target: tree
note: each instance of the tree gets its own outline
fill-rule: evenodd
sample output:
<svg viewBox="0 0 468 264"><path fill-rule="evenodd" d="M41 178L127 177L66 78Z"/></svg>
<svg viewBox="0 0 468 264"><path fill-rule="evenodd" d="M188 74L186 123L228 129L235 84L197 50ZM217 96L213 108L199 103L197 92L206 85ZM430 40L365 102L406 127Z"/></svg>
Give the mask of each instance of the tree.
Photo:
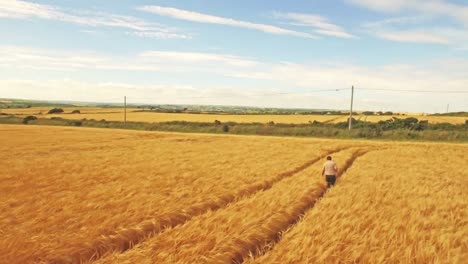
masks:
<svg viewBox="0 0 468 264"><path fill-rule="evenodd" d="M33 116L26 116L23 120L23 124L28 124L29 122L30 121L37 120L37 117Z"/></svg>
<svg viewBox="0 0 468 264"><path fill-rule="evenodd" d="M59 114L64 112L64 110L60 108L54 108L50 110L49 109L48 114Z"/></svg>

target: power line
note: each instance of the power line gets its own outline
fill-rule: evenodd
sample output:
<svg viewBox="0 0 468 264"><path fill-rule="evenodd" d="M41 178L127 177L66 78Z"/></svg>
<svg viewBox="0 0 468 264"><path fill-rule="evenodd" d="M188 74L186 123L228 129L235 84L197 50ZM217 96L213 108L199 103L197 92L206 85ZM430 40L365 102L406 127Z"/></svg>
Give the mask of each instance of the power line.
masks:
<svg viewBox="0 0 468 264"><path fill-rule="evenodd" d="M341 88L335 89L337 88L333 89L327 89L315 90L307 91L306 93L292 92L285 92L265 93L260 94L240 95L233 95L213 96L197 96L179 97L176 98L180 99L197 99L218 98L239 97L261 97L265 96L286 95L307 95L308 93L323 92L341 91L345 90L349 90L352 88Z"/></svg>
<svg viewBox="0 0 468 264"><path fill-rule="evenodd" d="M223 95L201 96L180 96L182 97L175 96L175 98L180 99L217 99L237 97L262 97L282 95L301 95L306 96L311 93L330 92L336 92L348 90L351 90L351 88L335 88L331 89L310 90L306 92L273 92L269 93L249 94L239 94ZM446 91L442 90L423 90L401 89L375 88L360 88L357 90L370 91L381 91L396 92L419 93L435 93L458 94L464 94L468 93L468 91L464 91L450 90ZM150 97L131 97L134 99L153 99Z"/></svg>
<svg viewBox="0 0 468 264"><path fill-rule="evenodd" d="M273 92L269 93L247 94L238 94L224 95L202 96L185 96L179 97L175 95L174 98L181 99L219 99L237 97L245 98L258 97L264 97L282 95L298 95L307 96L312 93L329 92L336 92L350 90L353 88L332 88L330 89L310 90L306 92ZM380 91L395 92L420 93L435 93L458 94L464 94L468 93L468 91L464 91L450 90L446 91L442 90L423 90L401 89L377 88L359 88L358 90L368 91L370 92L374 91L378 92ZM140 96L133 97L132 95L132 99L141 100L154 100L157 98L147 97L138 97Z"/></svg>
<svg viewBox="0 0 468 264"><path fill-rule="evenodd" d="M374 89L370 88L359 88L359 90L374 91L384 91L401 92L405 92L424 93L468 93L468 91L461 91L451 90L447 91L441 90L419 90L401 89L395 89L377 88Z"/></svg>
<svg viewBox="0 0 468 264"><path fill-rule="evenodd" d="M336 91L349 90L352 88L340 88L338 89L330 89L312 90L307 92L307 93L289 92L284 92L272 93L260 94L256 96L273 95L281 95L294 94L298 94L302 95L313 92L325 92Z"/></svg>

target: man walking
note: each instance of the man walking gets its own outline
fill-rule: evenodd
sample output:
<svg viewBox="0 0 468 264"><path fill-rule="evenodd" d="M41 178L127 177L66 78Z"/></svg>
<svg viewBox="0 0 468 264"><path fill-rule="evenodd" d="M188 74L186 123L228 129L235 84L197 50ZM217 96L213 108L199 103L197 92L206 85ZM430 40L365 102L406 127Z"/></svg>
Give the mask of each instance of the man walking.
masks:
<svg viewBox="0 0 468 264"><path fill-rule="evenodd" d="M336 181L336 177L338 170L337 164L333 161L331 156L327 156L327 160L324 165L323 167L322 176L325 176L325 178L327 182L327 186L328 188L334 185Z"/></svg>

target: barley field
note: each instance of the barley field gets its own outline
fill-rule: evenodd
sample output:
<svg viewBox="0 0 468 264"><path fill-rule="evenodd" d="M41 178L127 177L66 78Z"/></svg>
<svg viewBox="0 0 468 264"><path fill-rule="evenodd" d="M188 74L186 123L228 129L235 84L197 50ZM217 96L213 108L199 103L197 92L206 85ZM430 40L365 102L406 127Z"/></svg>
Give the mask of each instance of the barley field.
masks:
<svg viewBox="0 0 468 264"><path fill-rule="evenodd" d="M0 263L348 263L461 263L468 258L468 174L466 168L467 145L439 143L401 143L245 136L186 134L84 128L0 125L0 194ZM328 190L320 173L326 155L332 155L340 168L336 186Z"/></svg>
<svg viewBox="0 0 468 264"><path fill-rule="evenodd" d="M213 122L217 120L224 122L249 123L266 123L271 122L289 124L304 124L315 121L329 123L347 122L348 115L246 115L224 114L201 114L177 113L138 112L139 109L133 108L127 108L127 121L134 122L153 122L157 123L162 122L177 121L200 122ZM2 109L1 112L21 116L33 115L42 118L62 117L60 118L79 120L84 118L89 119L113 121L123 121L124 117L124 108L118 108L80 107L67 107L63 108L64 114L46 114L52 107L31 107L33 108L11 109ZM431 123L440 123L463 124L467 119L466 117L446 116L430 116L419 114L406 113L405 116L394 116L398 118L414 117L420 120L426 120ZM358 115L353 117L362 121L376 122L391 119L393 116L370 116ZM70 114L74 110L80 110L81 114Z"/></svg>

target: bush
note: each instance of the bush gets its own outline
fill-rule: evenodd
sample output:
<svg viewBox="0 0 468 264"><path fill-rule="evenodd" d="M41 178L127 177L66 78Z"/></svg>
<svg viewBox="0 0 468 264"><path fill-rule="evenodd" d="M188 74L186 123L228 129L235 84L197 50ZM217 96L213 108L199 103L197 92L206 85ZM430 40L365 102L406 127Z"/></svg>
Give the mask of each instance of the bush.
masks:
<svg viewBox="0 0 468 264"><path fill-rule="evenodd" d="M50 110L49 109L48 114L59 114L64 112L64 110L60 108L54 108Z"/></svg>
<svg viewBox="0 0 468 264"><path fill-rule="evenodd" d="M63 120L63 118L59 117L52 117L49 119L54 120Z"/></svg>
<svg viewBox="0 0 468 264"><path fill-rule="evenodd" d="M228 125L224 125L223 128L223 132L227 132L225 133L229 132L229 128L230 129Z"/></svg>
<svg viewBox="0 0 468 264"><path fill-rule="evenodd" d="M70 113L73 114L80 114L81 113L80 110L74 110Z"/></svg>
<svg viewBox="0 0 468 264"><path fill-rule="evenodd" d="M310 124L313 125L321 125L322 123L316 120L315 120L312 122L309 121Z"/></svg>
<svg viewBox="0 0 468 264"><path fill-rule="evenodd" d="M417 123L419 124L415 124L412 129L417 131L421 131L426 129L427 127L428 126L421 123Z"/></svg>
<svg viewBox="0 0 468 264"><path fill-rule="evenodd" d="M37 120L37 117L33 116L27 116L23 119L22 123L23 121L23 124L28 124L29 122L30 121Z"/></svg>
<svg viewBox="0 0 468 264"><path fill-rule="evenodd" d="M82 126L82 122L80 121L71 121L67 124L69 125L76 126Z"/></svg>
<svg viewBox="0 0 468 264"><path fill-rule="evenodd" d="M214 123L216 125L221 125L221 121L217 120L215 120Z"/></svg>
<svg viewBox="0 0 468 264"><path fill-rule="evenodd" d="M371 111L365 111L361 114L366 115L374 115L375 113Z"/></svg>
<svg viewBox="0 0 468 264"><path fill-rule="evenodd" d="M431 128L435 130L445 130L450 131L455 129L456 127L457 126L446 122L442 122L444 123L439 123L431 125Z"/></svg>
<svg viewBox="0 0 468 264"><path fill-rule="evenodd" d="M429 124L428 120L420 120L419 123L415 124L413 128L413 129L417 131L421 131L427 129L429 125Z"/></svg>

